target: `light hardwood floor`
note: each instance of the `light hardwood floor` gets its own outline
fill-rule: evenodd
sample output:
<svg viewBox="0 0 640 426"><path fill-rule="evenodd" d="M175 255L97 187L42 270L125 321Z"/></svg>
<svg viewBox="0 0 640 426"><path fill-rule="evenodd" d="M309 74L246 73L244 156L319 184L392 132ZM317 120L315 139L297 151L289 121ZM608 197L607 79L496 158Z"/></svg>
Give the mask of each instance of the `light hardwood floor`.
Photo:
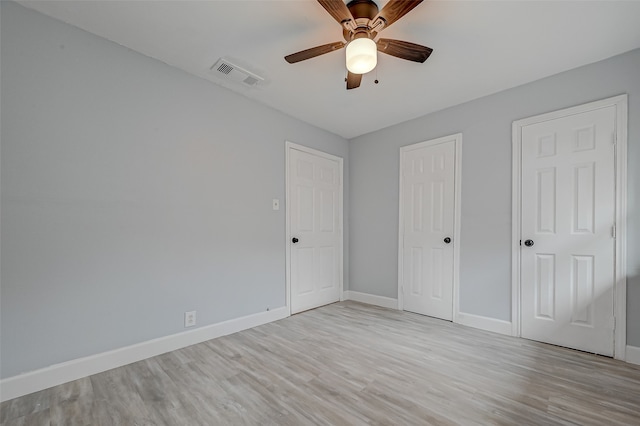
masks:
<svg viewBox="0 0 640 426"><path fill-rule="evenodd" d="M603 357L482 331L423 316L352 302L342 302L299 314L286 319L186 348L6 402L0 406L1 425L390 425L490 425L553 425L557 424L640 425L640 367Z"/></svg>

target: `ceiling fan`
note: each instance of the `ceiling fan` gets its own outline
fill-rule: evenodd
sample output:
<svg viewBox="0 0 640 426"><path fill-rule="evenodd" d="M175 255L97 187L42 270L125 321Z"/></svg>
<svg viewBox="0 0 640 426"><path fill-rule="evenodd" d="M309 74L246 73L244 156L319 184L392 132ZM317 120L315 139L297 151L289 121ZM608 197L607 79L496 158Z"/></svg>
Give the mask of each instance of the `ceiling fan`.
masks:
<svg viewBox="0 0 640 426"><path fill-rule="evenodd" d="M425 62L432 52L431 48L413 43L398 40L382 38L375 40L380 32L398 20L420 4L424 0L390 0L381 11L373 0L352 0L346 4L341 0L317 0L324 8L343 28L343 36L346 42L341 41L318 46L285 56L285 60L289 63L295 63L338 50L346 46L346 66L348 71L346 81L346 89L353 89L360 86L362 75L374 69L377 63L377 51L403 59L421 63Z"/></svg>

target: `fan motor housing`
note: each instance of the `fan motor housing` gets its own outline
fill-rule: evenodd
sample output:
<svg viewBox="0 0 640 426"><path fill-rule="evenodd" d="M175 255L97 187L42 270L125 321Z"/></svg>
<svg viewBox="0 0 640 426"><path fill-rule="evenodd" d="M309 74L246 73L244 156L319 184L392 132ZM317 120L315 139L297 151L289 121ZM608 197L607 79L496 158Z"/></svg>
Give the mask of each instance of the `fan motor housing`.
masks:
<svg viewBox="0 0 640 426"><path fill-rule="evenodd" d="M377 5L371 0L351 0L347 5L347 7L355 19L364 18L371 20L378 14L379 10Z"/></svg>
<svg viewBox="0 0 640 426"><path fill-rule="evenodd" d="M350 31L346 29L343 30L343 35L346 41L350 41L356 38L360 38L365 36L370 38L370 29L369 25L374 18L378 15L379 9L375 2L371 0L353 0L346 4L355 21L357 27L357 31Z"/></svg>

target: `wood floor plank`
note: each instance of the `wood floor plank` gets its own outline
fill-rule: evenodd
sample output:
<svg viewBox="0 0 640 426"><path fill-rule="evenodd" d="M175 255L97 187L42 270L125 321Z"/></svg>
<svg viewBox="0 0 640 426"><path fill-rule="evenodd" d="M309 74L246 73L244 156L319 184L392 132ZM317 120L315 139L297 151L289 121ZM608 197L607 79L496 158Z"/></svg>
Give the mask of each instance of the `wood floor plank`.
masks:
<svg viewBox="0 0 640 426"><path fill-rule="evenodd" d="M1 424L3 425L10 426L50 426L51 424L49 408L27 415L7 420Z"/></svg>
<svg viewBox="0 0 640 426"><path fill-rule="evenodd" d="M36 414L41 411L48 409L50 405L51 393L51 389L47 389L42 391L37 392L18 398L8 401L3 402L0 406L0 424L4 424L7 420L28 416L32 414Z"/></svg>
<svg viewBox="0 0 640 426"><path fill-rule="evenodd" d="M352 302L341 302L293 316L289 318L185 348L6 402L0 406L1 426L44 425L172 425L515 425L640 425L640 367L586 353L478 330L419 315Z"/></svg>

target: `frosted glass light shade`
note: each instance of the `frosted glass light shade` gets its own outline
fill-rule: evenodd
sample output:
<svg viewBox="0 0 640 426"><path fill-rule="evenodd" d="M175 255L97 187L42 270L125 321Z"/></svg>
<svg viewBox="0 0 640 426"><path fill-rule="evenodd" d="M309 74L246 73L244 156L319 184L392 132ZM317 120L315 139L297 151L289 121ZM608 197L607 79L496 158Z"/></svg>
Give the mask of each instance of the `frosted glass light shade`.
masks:
<svg viewBox="0 0 640 426"><path fill-rule="evenodd" d="M377 63L377 50L376 43L372 40L368 38L358 38L349 43L346 48L346 67L351 73L358 74L364 74L374 69Z"/></svg>

